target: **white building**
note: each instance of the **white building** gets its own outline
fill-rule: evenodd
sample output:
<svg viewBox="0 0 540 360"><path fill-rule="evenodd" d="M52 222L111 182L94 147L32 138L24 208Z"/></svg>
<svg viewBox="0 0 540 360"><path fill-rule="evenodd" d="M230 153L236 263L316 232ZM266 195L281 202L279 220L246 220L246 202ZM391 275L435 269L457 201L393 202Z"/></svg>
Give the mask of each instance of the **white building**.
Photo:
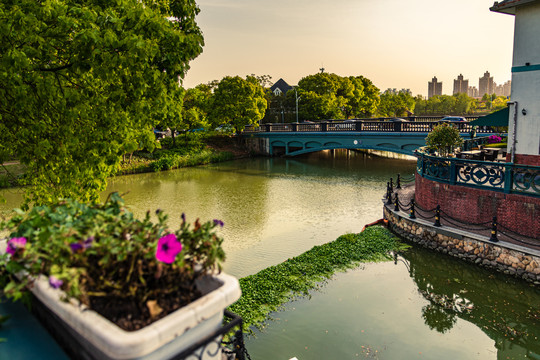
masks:
<svg viewBox="0 0 540 360"><path fill-rule="evenodd" d="M496 12L515 15L514 43L513 52L511 97L512 103L509 110L509 135L508 150L512 153L513 159L516 163L540 166L540 43L539 39L540 33L540 0L507 0L495 3L489 10Z"/></svg>

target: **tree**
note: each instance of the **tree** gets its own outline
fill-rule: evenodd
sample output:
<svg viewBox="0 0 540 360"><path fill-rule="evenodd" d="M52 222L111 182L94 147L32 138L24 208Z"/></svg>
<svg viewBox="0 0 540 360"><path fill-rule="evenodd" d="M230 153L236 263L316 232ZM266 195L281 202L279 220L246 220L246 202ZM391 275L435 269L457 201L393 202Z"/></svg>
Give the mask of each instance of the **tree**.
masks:
<svg viewBox="0 0 540 360"><path fill-rule="evenodd" d="M185 131L186 139L187 142L187 138L189 130L201 128L207 128L210 126L208 116L208 112L211 107L212 96L212 87L209 85L200 84L193 88L187 90L183 102L183 106L182 113L183 121L180 129Z"/></svg>
<svg viewBox="0 0 540 360"><path fill-rule="evenodd" d="M214 91L210 113L210 120L214 126L222 124L231 124L235 129L237 133L242 132L246 125L253 125L258 123L264 116L267 106L264 90L256 78L252 76L248 76L244 79L238 76L233 77L227 76L222 79L217 86Z"/></svg>
<svg viewBox="0 0 540 360"><path fill-rule="evenodd" d="M504 96L498 96L493 100L492 105L492 109L493 111L497 111L502 109L506 107L509 100Z"/></svg>
<svg viewBox="0 0 540 360"><path fill-rule="evenodd" d="M352 106L355 110L355 116L362 118L371 117L376 111L380 103L380 91L372 82L372 81L362 76L356 76L352 81L356 83L357 80L361 81L363 90L362 91L362 96L353 100L356 103ZM356 85L357 89L360 86Z"/></svg>
<svg viewBox="0 0 540 360"><path fill-rule="evenodd" d="M439 115L441 116L446 115L464 115L473 113L477 106L477 100L463 93L459 93L452 95L440 95L434 96L426 100L420 96L415 97L415 115Z"/></svg>
<svg viewBox="0 0 540 360"><path fill-rule="evenodd" d="M171 135L174 147L176 144L176 131L181 130L184 126L184 119L182 110L184 98L186 93L182 87L178 87L172 90L169 94L170 97L163 108L159 125L163 129L161 130L170 129L171 131Z"/></svg>
<svg viewBox="0 0 540 360"><path fill-rule="evenodd" d="M303 77L298 84L298 94L301 98L301 105L299 109L301 119L319 120L328 119L345 119L353 117L371 115L374 111L379 101L378 90L369 80L361 76L342 77L335 74L325 73L320 73Z"/></svg>
<svg viewBox="0 0 540 360"><path fill-rule="evenodd" d="M27 166L26 181L26 202L44 203L58 197L74 197L84 201L97 201L100 192L105 188L107 177L113 173L128 145L150 130L161 119L178 86L178 80L184 76L189 67L189 62L201 53L204 39L194 19L199 10L194 0L175 1L171 0L81 1L75 2L64 0L41 2L30 0L14 0L0 4L0 130L0 164L14 156Z"/></svg>
<svg viewBox="0 0 540 360"><path fill-rule="evenodd" d="M442 124L435 126L426 138L426 144L429 148L434 149L438 152L440 156L445 157L454 150L455 147L460 146L463 142L458 129L453 125L446 123L442 123Z"/></svg>
<svg viewBox="0 0 540 360"><path fill-rule="evenodd" d="M387 117L393 117L406 116L414 111L415 105L415 101L412 95L406 92L401 91L396 94L387 91L380 96L380 103L377 111L380 116Z"/></svg>

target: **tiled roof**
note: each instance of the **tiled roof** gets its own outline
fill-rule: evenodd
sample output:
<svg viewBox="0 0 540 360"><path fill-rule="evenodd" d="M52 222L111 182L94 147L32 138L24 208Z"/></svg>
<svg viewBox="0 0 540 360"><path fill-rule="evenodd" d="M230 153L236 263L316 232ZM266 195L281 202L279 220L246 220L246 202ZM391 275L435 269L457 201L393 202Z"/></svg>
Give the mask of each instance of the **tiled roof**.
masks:
<svg viewBox="0 0 540 360"><path fill-rule="evenodd" d="M285 82L281 77L274 85L270 88L273 93L276 88L279 88L283 94L286 94L288 90L290 90L294 87L292 87Z"/></svg>
<svg viewBox="0 0 540 360"><path fill-rule="evenodd" d="M493 6L490 9L491 11L509 14L515 14L515 7L520 6L540 1L540 0L505 0L500 2L495 2Z"/></svg>

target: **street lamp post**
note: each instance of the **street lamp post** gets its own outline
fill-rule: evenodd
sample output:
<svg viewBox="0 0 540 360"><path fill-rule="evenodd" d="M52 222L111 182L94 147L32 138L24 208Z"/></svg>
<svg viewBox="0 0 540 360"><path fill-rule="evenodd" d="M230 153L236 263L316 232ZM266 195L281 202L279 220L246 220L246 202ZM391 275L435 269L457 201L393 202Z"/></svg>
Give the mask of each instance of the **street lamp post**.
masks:
<svg viewBox="0 0 540 360"><path fill-rule="evenodd" d="M301 98L302 97L298 97L296 89L295 89L296 105L296 123L298 123L298 102Z"/></svg>

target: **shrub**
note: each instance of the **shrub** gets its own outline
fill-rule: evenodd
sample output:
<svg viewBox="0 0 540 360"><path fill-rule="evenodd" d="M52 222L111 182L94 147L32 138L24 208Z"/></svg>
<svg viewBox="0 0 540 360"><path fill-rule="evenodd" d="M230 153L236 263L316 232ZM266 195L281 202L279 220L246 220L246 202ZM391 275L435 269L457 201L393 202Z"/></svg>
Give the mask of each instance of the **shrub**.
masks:
<svg viewBox="0 0 540 360"><path fill-rule="evenodd" d="M440 156L444 157L448 156L449 153L453 152L456 147L460 146L463 142L458 129L454 126L445 122L434 127L432 131L428 135L426 138L426 145L430 148L436 150Z"/></svg>
<svg viewBox="0 0 540 360"><path fill-rule="evenodd" d="M496 135L492 135L488 137L487 142L491 144L496 143L500 143L502 142L502 138L500 136Z"/></svg>

